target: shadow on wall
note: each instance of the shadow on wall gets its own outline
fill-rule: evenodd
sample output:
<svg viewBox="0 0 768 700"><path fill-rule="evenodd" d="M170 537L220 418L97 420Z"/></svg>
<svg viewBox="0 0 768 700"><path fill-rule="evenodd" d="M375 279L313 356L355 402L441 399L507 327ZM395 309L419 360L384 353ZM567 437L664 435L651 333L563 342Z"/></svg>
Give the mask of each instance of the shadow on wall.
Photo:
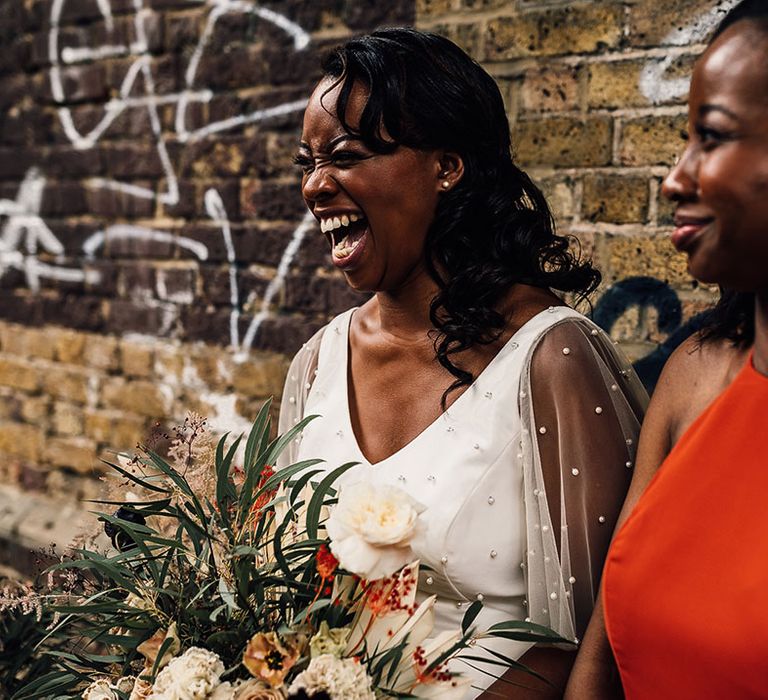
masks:
<svg viewBox="0 0 768 700"><path fill-rule="evenodd" d="M632 307L637 307L641 310L652 309L656 311L658 330L668 337L652 352L634 363L636 372L650 394L654 389L664 365L671 354L682 342L701 327L705 311L698 314L682 324L682 306L677 294L667 283L651 277L640 276L627 278L613 285L604 293L595 306L592 315L593 320L609 334L620 317Z"/></svg>

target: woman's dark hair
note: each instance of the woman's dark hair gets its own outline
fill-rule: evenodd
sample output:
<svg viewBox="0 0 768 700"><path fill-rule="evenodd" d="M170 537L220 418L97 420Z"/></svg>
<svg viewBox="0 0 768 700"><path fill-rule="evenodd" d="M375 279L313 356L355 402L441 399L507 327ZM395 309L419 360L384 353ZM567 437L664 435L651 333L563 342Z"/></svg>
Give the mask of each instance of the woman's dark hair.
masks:
<svg viewBox="0 0 768 700"><path fill-rule="evenodd" d="M378 152L392 152L400 145L418 149L443 149L460 154L464 163L464 176L451 191L441 193L434 220L426 239L428 271L440 289L431 303L430 318L436 330L434 341L437 359L457 379L448 391L473 382L472 374L454 364L450 357L475 345L491 343L501 335L506 319L495 309L511 286L518 282L571 293L583 299L599 285L600 275L589 262L580 260L571 250L569 237L555 235L553 218L542 192L512 160L509 126L500 91L491 76L456 45L442 36L406 28L383 29L348 42L330 53L323 61L324 75L341 85L335 111L345 129L360 136L367 145ZM363 84L370 92L357 129L344 120L354 84Z"/></svg>
<svg viewBox="0 0 768 700"><path fill-rule="evenodd" d="M743 349L751 347L754 342L755 330L755 294L751 292L738 292L727 289L721 289L721 295L717 304L703 315L700 328L698 332L698 340L702 343L722 341L729 341L733 346Z"/></svg>
<svg viewBox="0 0 768 700"><path fill-rule="evenodd" d="M743 0L730 10L718 26L710 39L710 44L714 41L729 28L737 22L747 20L762 25L763 29L768 29L768 3L764 0Z"/></svg>
<svg viewBox="0 0 768 700"><path fill-rule="evenodd" d="M721 288L721 295L717 304L704 315L698 337L702 343L728 341L738 348L749 348L754 343L755 327L755 294L751 292L742 292ZM748 21L755 23L768 34L768 2L764 0L743 0L728 12L711 37L710 44L737 22Z"/></svg>

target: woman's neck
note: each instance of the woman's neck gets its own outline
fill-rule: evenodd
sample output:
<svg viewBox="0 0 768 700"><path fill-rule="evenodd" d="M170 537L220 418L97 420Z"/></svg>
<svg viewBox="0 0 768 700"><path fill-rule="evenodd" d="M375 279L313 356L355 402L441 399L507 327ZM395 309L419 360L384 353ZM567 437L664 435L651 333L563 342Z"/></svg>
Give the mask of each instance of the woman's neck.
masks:
<svg viewBox="0 0 768 700"><path fill-rule="evenodd" d="M753 360L755 369L762 374L768 376L768 293L757 293L755 304L755 332L754 353Z"/></svg>
<svg viewBox="0 0 768 700"><path fill-rule="evenodd" d="M381 331L401 339L423 339L427 332L433 328L430 316L430 305L438 291L437 285L430 279L421 278L412 281L396 291L377 292L375 297L378 323Z"/></svg>

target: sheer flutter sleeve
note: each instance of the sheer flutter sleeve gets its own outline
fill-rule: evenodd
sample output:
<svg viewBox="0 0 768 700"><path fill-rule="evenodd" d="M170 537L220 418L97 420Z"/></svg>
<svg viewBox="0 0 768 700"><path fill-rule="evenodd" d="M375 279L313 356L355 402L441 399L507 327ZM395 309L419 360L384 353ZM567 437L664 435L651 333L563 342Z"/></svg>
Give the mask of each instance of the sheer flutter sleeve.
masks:
<svg viewBox="0 0 768 700"><path fill-rule="evenodd" d="M284 387L279 416L278 429L281 434L290 429L304 417L307 399L317 371L319 357L320 345L325 328L322 328L308 340L294 357L289 368ZM288 466L298 461L298 453L301 437L299 436L290 443L283 452L278 460L278 467Z"/></svg>
<svg viewBox="0 0 768 700"><path fill-rule="evenodd" d="M581 316L566 318L550 328L531 349L521 379L520 406L523 425L521 447L523 455L527 537L526 571L529 619L552 628L565 638L578 639L583 634L595 603L604 559L632 475L638 434L648 395L631 367L605 332Z"/></svg>

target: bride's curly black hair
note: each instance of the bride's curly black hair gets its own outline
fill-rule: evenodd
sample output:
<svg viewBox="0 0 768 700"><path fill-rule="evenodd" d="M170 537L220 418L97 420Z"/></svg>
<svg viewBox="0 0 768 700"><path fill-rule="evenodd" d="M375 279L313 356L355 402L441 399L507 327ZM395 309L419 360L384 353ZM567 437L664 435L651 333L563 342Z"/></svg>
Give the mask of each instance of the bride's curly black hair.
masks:
<svg viewBox="0 0 768 700"><path fill-rule="evenodd" d="M391 28L350 40L327 55L322 64L324 76L341 85L336 110L344 129L361 137L368 147L380 153L392 152L400 145L418 149L443 149L460 154L464 163L464 175L451 191L442 193L426 241L426 266L440 289L432 301L430 313L437 359L457 379L448 391L473 382L472 374L454 364L450 357L477 344L488 344L500 337L506 320L496 309L512 285L521 283L573 293L584 298L598 286L601 278L590 262L576 258L567 237L555 235L553 216L540 189L513 163L509 127L500 90L489 74L456 45L442 36L406 28ZM360 82L370 91L357 130L345 121L346 110L354 84Z"/></svg>

